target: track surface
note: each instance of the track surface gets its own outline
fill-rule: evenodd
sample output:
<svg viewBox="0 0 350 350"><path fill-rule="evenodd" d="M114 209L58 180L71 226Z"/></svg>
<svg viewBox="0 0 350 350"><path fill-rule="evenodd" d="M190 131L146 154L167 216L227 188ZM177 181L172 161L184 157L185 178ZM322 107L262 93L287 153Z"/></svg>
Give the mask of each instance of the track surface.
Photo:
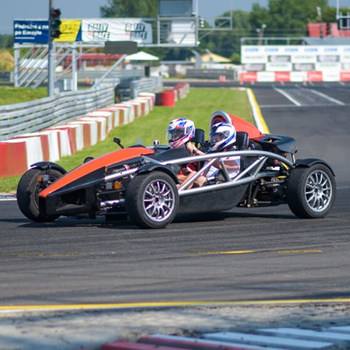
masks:
<svg viewBox="0 0 350 350"><path fill-rule="evenodd" d="M287 206L253 209L239 209L217 214L180 217L165 230L141 230L123 221L117 226L99 221L60 218L57 222L48 224L36 224L29 221L18 211L16 201L0 201L0 242L1 280L0 297L2 306L39 305L158 302L260 300L269 299L298 299L350 297L350 282L348 275L350 264L349 250L350 218L350 179L350 157L348 149L350 126L350 87L337 84L313 86L253 86L254 93L271 133L284 134L295 137L299 151L296 158L311 157L322 158L334 168L338 187L337 198L333 211L327 218L318 220L302 220L295 217Z"/></svg>

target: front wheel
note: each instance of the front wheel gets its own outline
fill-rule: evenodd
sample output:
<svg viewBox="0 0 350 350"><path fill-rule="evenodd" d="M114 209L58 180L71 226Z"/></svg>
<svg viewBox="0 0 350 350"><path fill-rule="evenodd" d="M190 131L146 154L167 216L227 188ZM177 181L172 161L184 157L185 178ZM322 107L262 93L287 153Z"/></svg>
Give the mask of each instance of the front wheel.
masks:
<svg viewBox="0 0 350 350"><path fill-rule="evenodd" d="M39 212L39 193L45 188L55 181L64 174L59 171L54 169L50 169L49 171L38 169L40 168L34 168L28 170L22 177L19 182L17 188L17 201L19 208L24 215L31 220L38 222L46 222L53 221L59 217L58 215L47 215ZM42 178L45 174L49 176L48 181L44 182L43 183Z"/></svg>
<svg viewBox="0 0 350 350"><path fill-rule="evenodd" d="M178 190L174 181L169 175L159 171L150 173L137 175L130 183L127 189L126 194L125 202L127 213L132 222L137 225L144 228L150 228L154 229L159 228L163 228L173 221L177 213L179 202Z"/></svg>
<svg viewBox="0 0 350 350"><path fill-rule="evenodd" d="M335 201L336 189L335 179L331 170L323 164L315 164L310 167L302 168L296 168L292 170L288 181L287 194L287 202L292 212L297 216L303 218L322 218L329 214Z"/></svg>

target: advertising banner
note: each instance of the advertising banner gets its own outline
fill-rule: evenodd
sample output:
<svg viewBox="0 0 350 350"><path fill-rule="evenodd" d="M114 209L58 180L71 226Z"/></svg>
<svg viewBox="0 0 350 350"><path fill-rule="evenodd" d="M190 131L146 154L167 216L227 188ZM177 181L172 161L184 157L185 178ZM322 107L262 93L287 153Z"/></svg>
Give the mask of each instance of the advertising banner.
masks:
<svg viewBox="0 0 350 350"><path fill-rule="evenodd" d="M49 29L49 25L47 20L14 20L14 43L39 43L44 44L48 43Z"/></svg>
<svg viewBox="0 0 350 350"><path fill-rule="evenodd" d="M152 29L151 24L145 22L141 19L135 18L120 18L116 19L82 19L82 42L128 41L135 41L139 43L152 43Z"/></svg>
<svg viewBox="0 0 350 350"><path fill-rule="evenodd" d="M61 34L59 38L54 40L56 42L73 42L80 41L82 40L81 35L81 20L62 20L61 23L60 28Z"/></svg>
<svg viewBox="0 0 350 350"><path fill-rule="evenodd" d="M79 20L75 19L69 20L61 20L60 30L61 34L59 38L54 42L95 42L118 41L133 41L139 43L152 43L152 29L151 24L145 22L140 18L120 18L116 19L87 19ZM49 30L48 20L14 20L14 39L15 43L29 43L48 44Z"/></svg>
<svg viewBox="0 0 350 350"><path fill-rule="evenodd" d="M338 46L294 45L267 46L261 45L248 45L241 48L241 61L247 71L258 71L263 69L256 70L260 65L265 64L265 70L277 72L280 71L319 71L324 72L330 70L348 70L349 67L344 65L350 62L350 46ZM315 81L319 81L321 74L312 73L310 76Z"/></svg>

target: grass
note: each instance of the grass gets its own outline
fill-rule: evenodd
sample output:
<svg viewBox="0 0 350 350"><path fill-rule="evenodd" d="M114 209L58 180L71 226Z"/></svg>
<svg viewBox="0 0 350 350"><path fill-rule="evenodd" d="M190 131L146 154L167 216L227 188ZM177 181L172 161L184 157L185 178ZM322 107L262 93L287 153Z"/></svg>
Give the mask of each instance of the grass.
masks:
<svg viewBox="0 0 350 350"><path fill-rule="evenodd" d="M36 89L30 88L26 88L22 87L18 88L6 86L0 86L0 105L7 105L19 103L26 102L47 97L47 87L41 87Z"/></svg>
<svg viewBox="0 0 350 350"><path fill-rule="evenodd" d="M159 140L161 144L166 144L166 130L168 125L171 120L179 117L184 117L193 120L197 128L203 129L208 136L209 123L210 117L215 111L220 110L236 115L248 121L253 123L250 107L246 91L227 89L195 89L193 88L185 98L176 102L176 107L174 108L156 106L147 116L140 118L129 124L118 127L111 131L107 138L96 145L84 149L71 156L60 159L57 163L64 167L68 171L81 164L84 159L88 156L96 157L115 150L119 147L113 141L113 137L117 137L121 139L121 143L126 147L136 144L152 145L155 138ZM0 179L0 192L15 192L20 176Z"/></svg>

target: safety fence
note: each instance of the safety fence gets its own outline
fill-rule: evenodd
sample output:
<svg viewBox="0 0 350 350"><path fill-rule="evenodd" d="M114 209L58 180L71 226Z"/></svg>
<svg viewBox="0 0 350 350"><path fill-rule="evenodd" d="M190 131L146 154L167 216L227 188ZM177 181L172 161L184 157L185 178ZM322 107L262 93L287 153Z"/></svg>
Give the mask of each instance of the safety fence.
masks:
<svg viewBox="0 0 350 350"><path fill-rule="evenodd" d="M152 92L141 92L137 97L126 102L117 103L111 102L97 107L92 111L80 113L78 117L66 123L45 128L45 126L41 127L40 131L28 133L0 142L0 178L23 174L34 163L41 161L47 161L56 162L62 157L71 155L80 150L86 147L91 146L105 139L111 130L119 126L133 122L136 118L145 117L153 109L156 103L156 93ZM176 94L176 99L184 98L189 90L189 84L183 84L174 88L173 94Z"/></svg>
<svg viewBox="0 0 350 350"><path fill-rule="evenodd" d="M26 133L30 133L42 130L53 125L68 121L80 114L88 112L94 109L108 105L114 102L114 89L112 85L105 85L95 89L81 90L74 92L70 92L62 93L52 97L49 97L29 102L10 105L0 106L0 141L6 140Z"/></svg>

